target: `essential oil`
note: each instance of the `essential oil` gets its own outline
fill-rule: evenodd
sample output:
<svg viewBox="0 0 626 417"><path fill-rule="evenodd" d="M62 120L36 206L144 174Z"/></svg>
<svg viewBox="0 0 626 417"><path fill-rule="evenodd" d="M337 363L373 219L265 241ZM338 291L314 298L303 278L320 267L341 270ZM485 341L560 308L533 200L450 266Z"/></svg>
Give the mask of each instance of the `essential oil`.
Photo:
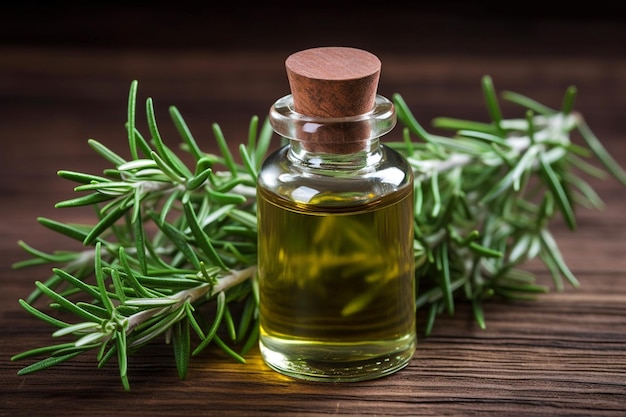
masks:
<svg viewBox="0 0 626 417"><path fill-rule="evenodd" d="M352 381L376 378L396 371L407 365L415 351L415 294L413 240L413 177L409 165L401 155L380 143L379 138L395 125L395 114L392 103L380 96L373 97L368 112L358 111L346 112L344 105L338 117L320 117L299 113L291 95L276 102L269 114L275 130L291 142L267 158L260 171L257 192L259 290L260 302L260 349L265 362L272 368L286 375L309 380ZM347 48L321 48L303 53L302 59L325 57L326 70L345 68L346 62L337 62L336 58L361 60L366 52Z"/></svg>

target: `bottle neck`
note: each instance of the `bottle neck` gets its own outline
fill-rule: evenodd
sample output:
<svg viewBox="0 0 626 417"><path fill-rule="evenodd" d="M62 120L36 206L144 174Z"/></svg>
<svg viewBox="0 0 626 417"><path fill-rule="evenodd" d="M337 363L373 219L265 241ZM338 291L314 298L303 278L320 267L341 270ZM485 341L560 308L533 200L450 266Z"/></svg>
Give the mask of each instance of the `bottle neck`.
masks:
<svg viewBox="0 0 626 417"><path fill-rule="evenodd" d="M290 145L288 156L291 160L304 166L333 169L356 169L376 163L381 157L381 147L379 139L394 128L396 121L396 115L393 103L384 97L376 96L374 108L370 111L360 115L336 118L313 117L297 113L294 108L293 96L289 95L276 101L270 110L269 118L274 131L284 138L289 139Z"/></svg>
<svg viewBox="0 0 626 417"><path fill-rule="evenodd" d="M305 142L293 139L289 140L287 156L292 162L307 168L338 171L339 170L356 170L377 164L382 159L382 151L379 138L373 138L359 143L358 149L350 152L330 152L323 149L312 148Z"/></svg>

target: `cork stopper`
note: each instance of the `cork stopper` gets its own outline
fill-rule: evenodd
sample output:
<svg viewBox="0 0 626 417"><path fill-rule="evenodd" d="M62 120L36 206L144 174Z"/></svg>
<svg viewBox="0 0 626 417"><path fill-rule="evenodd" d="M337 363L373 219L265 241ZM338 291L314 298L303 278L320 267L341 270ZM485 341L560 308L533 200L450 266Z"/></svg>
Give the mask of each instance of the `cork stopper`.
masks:
<svg viewBox="0 0 626 417"><path fill-rule="evenodd" d="M358 116L372 111L375 105L378 84L381 68L381 62L375 55L363 50L346 47L319 47L296 52L287 58L285 64L295 111L305 116L337 119ZM307 150L334 153L354 153L364 148L364 138L368 138L371 131L366 127L356 129L336 124L318 129L303 142Z"/></svg>
<svg viewBox="0 0 626 417"><path fill-rule="evenodd" d="M296 111L304 115L329 118L337 118L354 116L369 112L374 106L381 67L381 62L376 56L366 51L345 47L320 47L297 52L288 57L285 64Z"/></svg>

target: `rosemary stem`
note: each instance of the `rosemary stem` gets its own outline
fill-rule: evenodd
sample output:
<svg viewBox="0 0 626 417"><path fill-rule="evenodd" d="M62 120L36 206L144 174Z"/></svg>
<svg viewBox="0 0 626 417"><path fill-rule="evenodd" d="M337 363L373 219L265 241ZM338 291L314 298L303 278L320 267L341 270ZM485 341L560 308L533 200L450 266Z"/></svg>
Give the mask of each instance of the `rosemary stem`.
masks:
<svg viewBox="0 0 626 417"><path fill-rule="evenodd" d="M192 303L204 296L218 294L236 286L253 277L256 272L256 265L240 270L234 270L229 274L219 279L217 283L204 283L190 289L180 291L168 298L180 301L178 303L164 307L158 307L145 310L134 314L128 317L127 321L128 325L127 333L130 333L136 327L150 318L167 310L175 310L182 304L186 302Z"/></svg>
<svg viewBox="0 0 626 417"><path fill-rule="evenodd" d="M254 265L241 270L235 270L231 271L231 274L225 276L219 279L217 283L211 288L211 295L228 290L228 289L240 284L248 279L253 277L256 273L257 267Z"/></svg>

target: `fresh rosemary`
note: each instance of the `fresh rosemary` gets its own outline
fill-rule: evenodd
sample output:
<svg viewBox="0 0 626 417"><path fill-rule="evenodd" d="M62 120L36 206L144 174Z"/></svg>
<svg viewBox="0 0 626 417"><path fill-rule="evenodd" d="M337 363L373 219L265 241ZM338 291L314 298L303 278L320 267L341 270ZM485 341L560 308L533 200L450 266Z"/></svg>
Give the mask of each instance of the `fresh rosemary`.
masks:
<svg viewBox="0 0 626 417"><path fill-rule="evenodd" d="M20 303L26 311L57 329L51 336L67 341L19 353L11 359L39 358L18 372L23 376L64 362L95 349L99 368L116 357L124 389L130 390L126 358L159 336L172 345L180 379L186 378L189 361L213 343L240 362L257 342L256 239L255 190L257 172L274 135L268 122L260 124L257 116L251 118L248 142L240 145L237 163L217 123L212 126L220 154L206 153L199 146L177 108L170 107L170 115L182 139L181 150L192 156L196 166L190 167L160 138L151 98L146 101L149 141L136 128L137 81L132 81L129 96L127 129L130 154L129 161L93 139L87 143L113 166L99 175L61 170L57 175L78 184L75 188L82 196L57 203L56 208L93 206L97 217L94 225L63 223L46 218L37 219L42 226L83 243L85 250L45 253L20 240L19 244L31 257L13 265L17 268L49 264L53 274ZM485 123L447 118L434 119L434 127L452 132L450 138L429 133L416 121L400 94L393 97L403 129L403 141L386 143L405 154L415 172L415 230L414 249L419 290L415 300L418 312L426 311L425 336L431 333L437 315L455 313L455 303L470 303L476 323L484 329L483 303L492 299L529 299L550 289L537 283L534 275L519 268L526 262L538 257L552 274L554 288L562 291L565 281L575 288L580 284L566 264L549 229L550 221L560 214L570 228L576 229L575 209L579 204L600 209L603 203L583 176L606 178L610 174L626 186L626 175L592 132L581 115L573 110L576 88L567 89L561 109L556 111L517 93L503 92L500 97L522 107L526 118L504 119L491 78L485 75L481 82L491 122ZM39 298L48 298L47 312L34 306ZM574 144L570 134L578 132L587 145ZM600 169L591 161L594 156L604 165Z"/></svg>

